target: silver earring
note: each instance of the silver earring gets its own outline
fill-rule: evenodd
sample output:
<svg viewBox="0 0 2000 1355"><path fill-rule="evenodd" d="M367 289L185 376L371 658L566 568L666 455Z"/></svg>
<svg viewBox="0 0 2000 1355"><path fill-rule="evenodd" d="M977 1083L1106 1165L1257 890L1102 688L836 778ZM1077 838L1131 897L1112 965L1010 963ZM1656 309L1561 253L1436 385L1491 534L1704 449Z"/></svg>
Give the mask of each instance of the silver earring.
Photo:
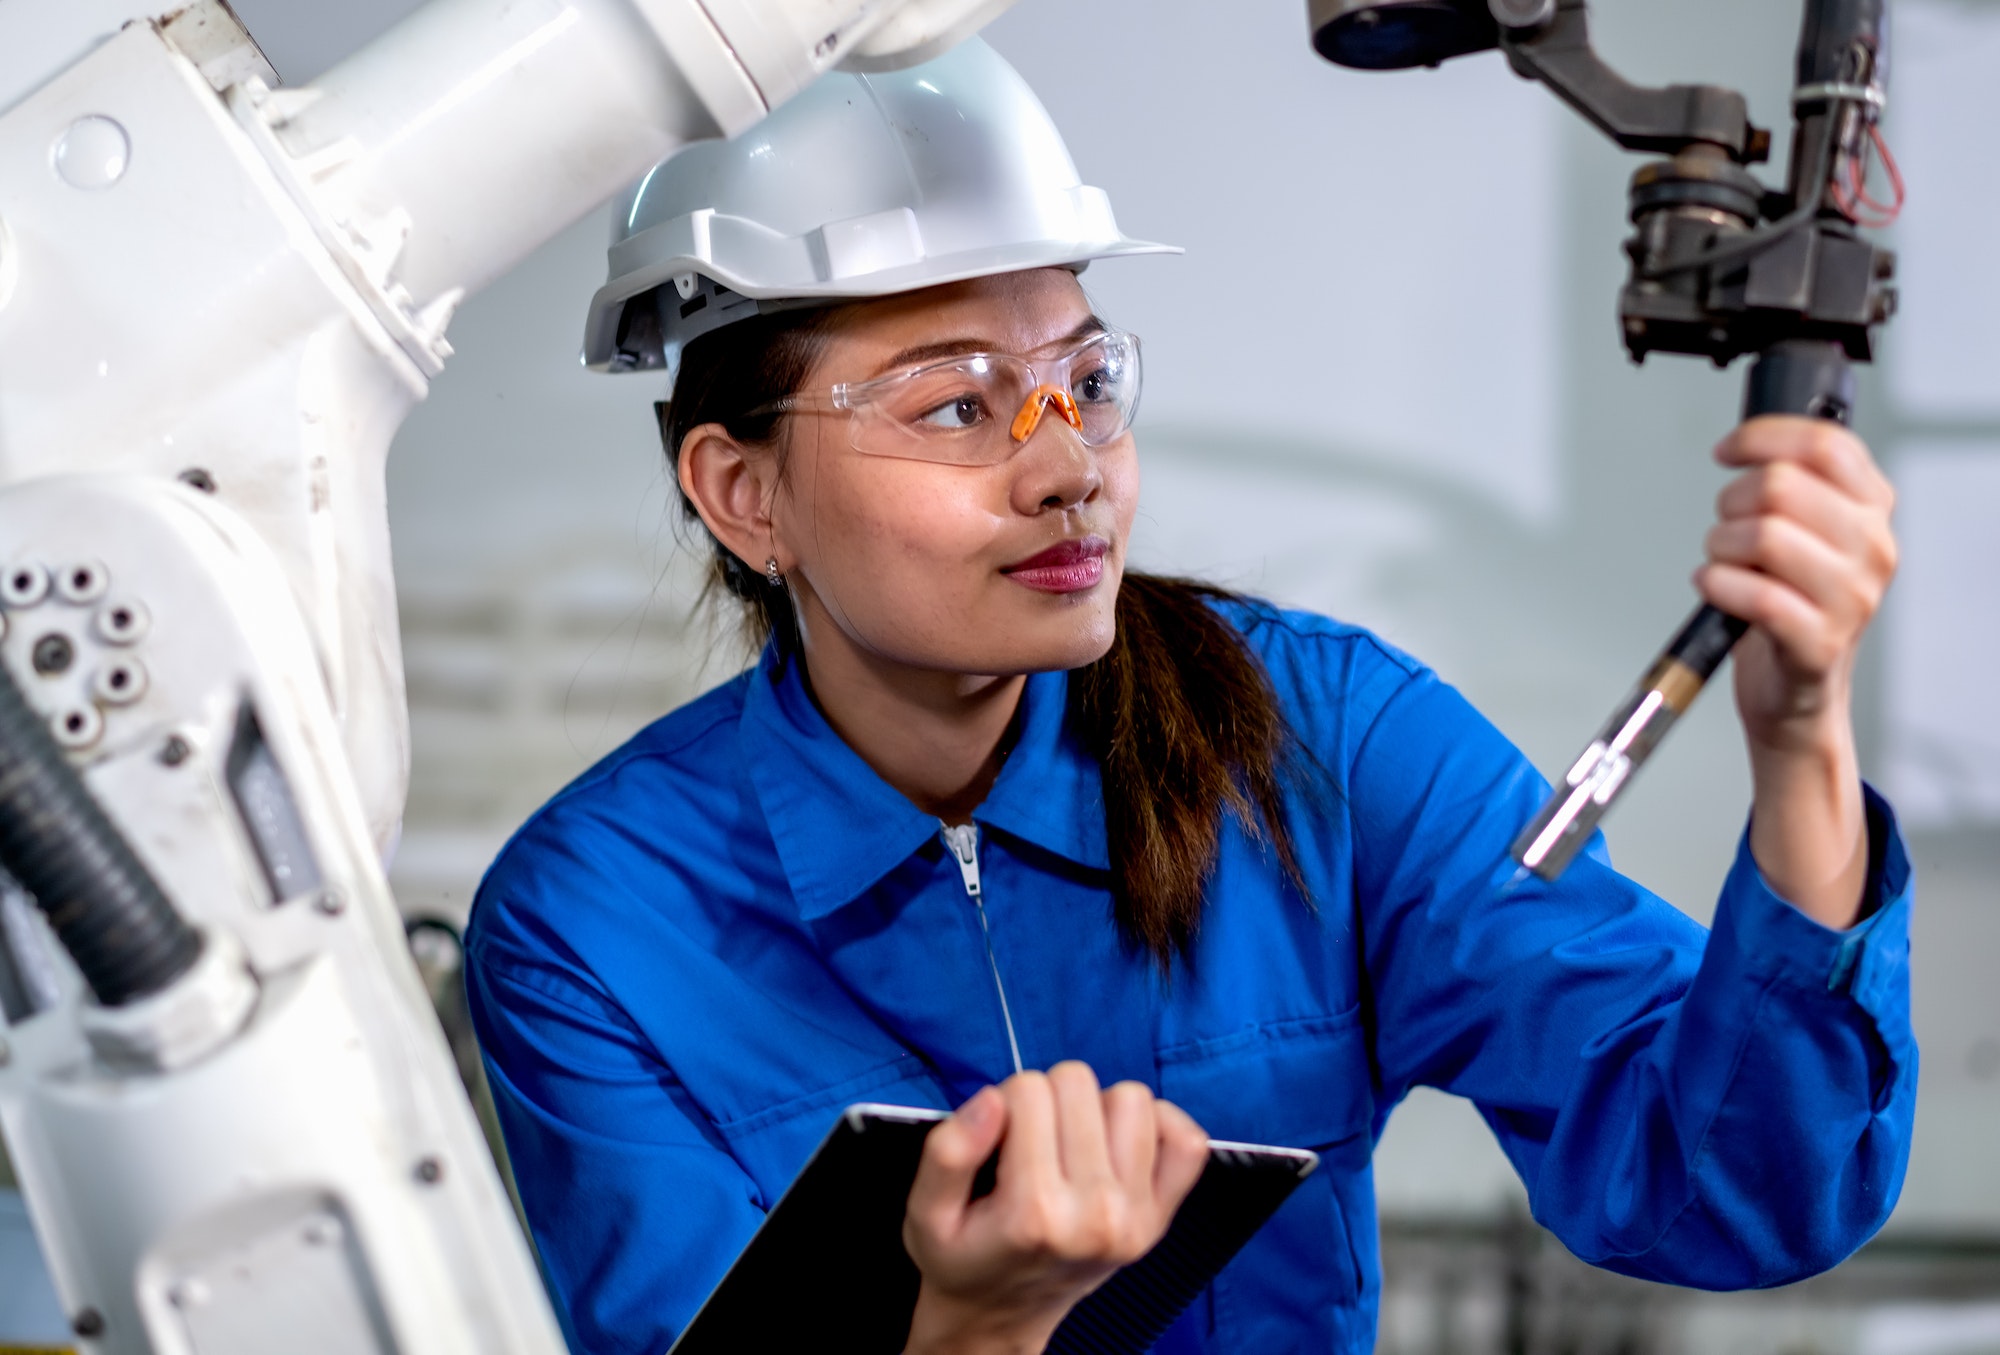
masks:
<svg viewBox="0 0 2000 1355"><path fill-rule="evenodd" d="M777 559L773 556L767 558L765 577L768 584L774 588L782 587L784 582L783 576L779 569Z"/></svg>

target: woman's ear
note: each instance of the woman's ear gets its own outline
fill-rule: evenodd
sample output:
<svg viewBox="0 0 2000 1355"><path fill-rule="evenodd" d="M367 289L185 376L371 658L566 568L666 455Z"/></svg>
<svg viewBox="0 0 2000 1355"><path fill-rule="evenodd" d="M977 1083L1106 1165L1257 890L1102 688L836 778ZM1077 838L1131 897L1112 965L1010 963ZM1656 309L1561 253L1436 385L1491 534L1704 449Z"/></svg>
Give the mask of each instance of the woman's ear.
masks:
<svg viewBox="0 0 2000 1355"><path fill-rule="evenodd" d="M777 490L777 458L770 451L745 445L732 437L720 423L705 423L690 430L683 439L678 457L678 476L681 487L714 538L758 574L765 573L767 560L776 557L781 574L792 566L784 550L776 543L770 510Z"/></svg>

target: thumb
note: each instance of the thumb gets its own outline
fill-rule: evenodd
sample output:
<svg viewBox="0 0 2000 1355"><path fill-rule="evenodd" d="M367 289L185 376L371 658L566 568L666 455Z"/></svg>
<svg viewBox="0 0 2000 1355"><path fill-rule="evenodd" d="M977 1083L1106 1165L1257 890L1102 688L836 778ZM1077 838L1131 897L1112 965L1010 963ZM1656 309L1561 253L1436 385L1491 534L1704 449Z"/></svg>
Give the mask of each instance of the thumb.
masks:
<svg viewBox="0 0 2000 1355"><path fill-rule="evenodd" d="M974 1179L1003 1136L1008 1118L1004 1099L996 1088L987 1086L964 1103L951 1117L936 1126L927 1136L907 1207L907 1222L932 1238L954 1236L969 1206Z"/></svg>
<svg viewBox="0 0 2000 1355"><path fill-rule="evenodd" d="M1170 1215L1176 1211L1202 1175L1210 1159L1208 1136L1194 1120L1176 1105L1163 1100L1155 1103L1159 1145L1154 1170L1154 1189L1157 1198Z"/></svg>

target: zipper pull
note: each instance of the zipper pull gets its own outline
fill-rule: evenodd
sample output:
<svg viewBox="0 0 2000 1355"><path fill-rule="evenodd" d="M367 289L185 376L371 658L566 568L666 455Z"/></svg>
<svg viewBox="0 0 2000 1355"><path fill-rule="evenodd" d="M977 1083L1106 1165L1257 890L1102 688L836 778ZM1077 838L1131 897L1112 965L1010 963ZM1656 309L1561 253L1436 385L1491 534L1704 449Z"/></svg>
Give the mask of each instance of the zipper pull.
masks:
<svg viewBox="0 0 2000 1355"><path fill-rule="evenodd" d="M958 865L968 896L978 901L982 896L977 850L978 846L978 826L973 823L959 825L941 824L941 836Z"/></svg>
<svg viewBox="0 0 2000 1355"><path fill-rule="evenodd" d="M940 821L941 837L959 867L966 892L975 909L1007 1036L1009 1049L1015 1071L1022 1072L1023 1064L1018 1040L993 946L991 930L984 903L978 860L978 827L972 823L953 825Z"/></svg>

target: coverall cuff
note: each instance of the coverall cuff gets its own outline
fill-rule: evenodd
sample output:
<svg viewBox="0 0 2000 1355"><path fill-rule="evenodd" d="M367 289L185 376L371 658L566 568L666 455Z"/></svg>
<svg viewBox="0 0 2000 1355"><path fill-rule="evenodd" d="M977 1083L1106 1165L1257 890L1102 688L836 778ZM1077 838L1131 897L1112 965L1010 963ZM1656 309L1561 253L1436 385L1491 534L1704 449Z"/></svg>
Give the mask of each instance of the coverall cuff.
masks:
<svg viewBox="0 0 2000 1355"><path fill-rule="evenodd" d="M1907 850L1889 803L1864 782L1870 856L1859 922L1844 931L1831 929L1809 917L1774 892L1757 867L1750 849L1747 823L1719 902L1710 945L1730 951L1744 970L1805 989L1848 994L1871 1011L1899 984L1907 965L1912 873Z"/></svg>

